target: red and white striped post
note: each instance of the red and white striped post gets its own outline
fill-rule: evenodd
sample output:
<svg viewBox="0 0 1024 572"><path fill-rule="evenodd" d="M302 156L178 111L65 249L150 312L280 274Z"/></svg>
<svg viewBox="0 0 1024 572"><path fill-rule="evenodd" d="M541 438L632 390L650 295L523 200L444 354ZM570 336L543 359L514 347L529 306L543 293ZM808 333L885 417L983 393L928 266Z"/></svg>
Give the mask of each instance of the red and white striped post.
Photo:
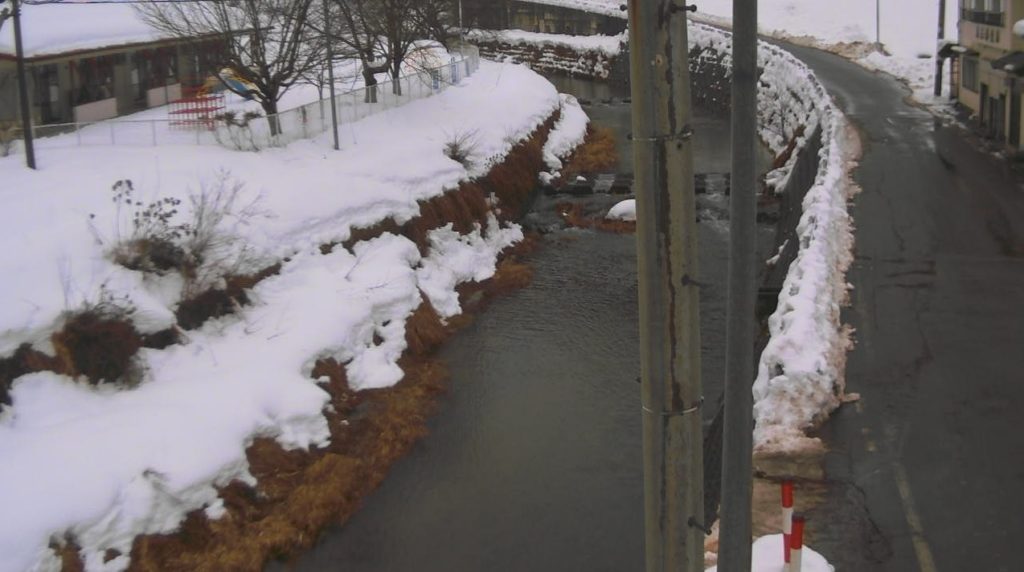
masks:
<svg viewBox="0 0 1024 572"><path fill-rule="evenodd" d="M805 521L803 516L798 515L793 518L792 525L792 529L790 555L791 561L789 567L789 572L801 572L802 558L803 536Z"/></svg>
<svg viewBox="0 0 1024 572"><path fill-rule="evenodd" d="M785 570L789 572L789 565L791 561L791 553L790 542L792 531L792 523L794 507L793 496L794 485L792 480L784 480L782 483L782 523L784 547L784 556Z"/></svg>

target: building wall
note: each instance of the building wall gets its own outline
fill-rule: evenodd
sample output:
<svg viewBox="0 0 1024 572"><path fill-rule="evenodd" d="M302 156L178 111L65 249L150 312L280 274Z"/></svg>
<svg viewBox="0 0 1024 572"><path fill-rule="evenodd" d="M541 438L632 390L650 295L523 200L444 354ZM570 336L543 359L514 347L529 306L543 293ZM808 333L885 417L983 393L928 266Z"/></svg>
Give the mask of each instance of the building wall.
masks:
<svg viewBox="0 0 1024 572"><path fill-rule="evenodd" d="M1015 125L1011 124L1014 105L1021 111L1020 99L1024 99L1024 79L1005 70L992 68L992 61L1014 52L1024 52L1024 38L1015 37L1012 32L1013 24L1024 17L1024 0L1004 0L1001 22L997 21L994 15L978 14L978 9L983 12L989 6L985 1L960 0L961 18L959 25L960 44L974 51L977 55L965 55L960 58L960 82L958 100L973 113L982 127L990 136L1009 142L1011 131L1017 130L1020 142L1012 146L1018 149L1024 149L1024 113L1020 114L1020 118ZM967 70L973 65L977 65L977 79L976 86L969 85L970 74ZM969 21L983 18L985 22Z"/></svg>
<svg viewBox="0 0 1024 572"><path fill-rule="evenodd" d="M543 4L535 4L525 1L514 1L509 7L511 27L533 32L574 35L614 35L622 32L626 26L625 20L578 10Z"/></svg>
<svg viewBox="0 0 1024 572"><path fill-rule="evenodd" d="M158 101L144 92L140 95L140 83L133 82L134 54L158 48L173 47L177 73L174 79L158 76L154 85L143 84L149 88L158 87L161 82L168 85L167 94L180 94L179 83L183 80L202 83L201 72L195 69L192 49L187 45L169 41L143 45L58 55L28 60L26 67L32 120L35 125L71 122L75 121L75 109L81 102L83 83L81 65L84 60L110 56L113 60L113 79L109 91L110 98L114 100L117 116L145 109L151 101ZM0 121L20 121L16 66L12 59L0 59ZM56 77L54 86L42 84L49 79L48 73Z"/></svg>

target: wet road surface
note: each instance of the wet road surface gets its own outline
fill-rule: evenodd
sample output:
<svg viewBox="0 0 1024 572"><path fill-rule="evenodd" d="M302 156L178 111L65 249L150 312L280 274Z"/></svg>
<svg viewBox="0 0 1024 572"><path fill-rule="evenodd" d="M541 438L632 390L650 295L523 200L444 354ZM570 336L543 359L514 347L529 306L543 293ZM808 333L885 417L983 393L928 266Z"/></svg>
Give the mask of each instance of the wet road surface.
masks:
<svg viewBox="0 0 1024 572"><path fill-rule="evenodd" d="M827 473L833 483L835 515L819 514L817 547L842 570L909 571L1024 570L1024 433L1020 419L1024 411L1024 193L1002 161L977 150L955 129L943 127L929 114L903 102L909 91L889 77L874 74L838 57L811 49L784 46L811 66L861 133L865 154L853 177L864 190L851 204L856 231L856 260L847 277L855 287L844 320L856 328L856 348L849 356L846 391L861 393L861 402L841 408L821 431L832 451L827 458Z"/></svg>

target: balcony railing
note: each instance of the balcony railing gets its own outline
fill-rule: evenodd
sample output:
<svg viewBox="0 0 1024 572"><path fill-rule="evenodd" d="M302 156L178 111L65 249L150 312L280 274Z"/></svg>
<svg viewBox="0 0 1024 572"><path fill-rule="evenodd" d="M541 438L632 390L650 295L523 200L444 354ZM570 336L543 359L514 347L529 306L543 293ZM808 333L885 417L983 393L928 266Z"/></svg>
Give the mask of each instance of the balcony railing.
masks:
<svg viewBox="0 0 1024 572"><path fill-rule="evenodd" d="M971 10L965 8L961 10L961 20L967 21L979 24L1002 27L1005 23L1005 12L992 12L980 10Z"/></svg>

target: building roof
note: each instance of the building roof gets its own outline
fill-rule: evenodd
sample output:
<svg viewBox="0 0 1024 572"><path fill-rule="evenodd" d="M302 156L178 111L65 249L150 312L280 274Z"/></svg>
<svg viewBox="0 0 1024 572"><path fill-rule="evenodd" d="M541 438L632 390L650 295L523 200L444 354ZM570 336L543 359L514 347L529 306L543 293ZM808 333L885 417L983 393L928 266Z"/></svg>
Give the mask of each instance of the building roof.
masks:
<svg viewBox="0 0 1024 572"><path fill-rule="evenodd" d="M21 22L24 52L27 58L34 58L84 50L90 50L157 41L170 38L167 34L153 29L138 17L132 4L90 4L56 3L55 4L23 5ZM13 24L9 19L0 31L0 56L13 56L15 52Z"/></svg>

